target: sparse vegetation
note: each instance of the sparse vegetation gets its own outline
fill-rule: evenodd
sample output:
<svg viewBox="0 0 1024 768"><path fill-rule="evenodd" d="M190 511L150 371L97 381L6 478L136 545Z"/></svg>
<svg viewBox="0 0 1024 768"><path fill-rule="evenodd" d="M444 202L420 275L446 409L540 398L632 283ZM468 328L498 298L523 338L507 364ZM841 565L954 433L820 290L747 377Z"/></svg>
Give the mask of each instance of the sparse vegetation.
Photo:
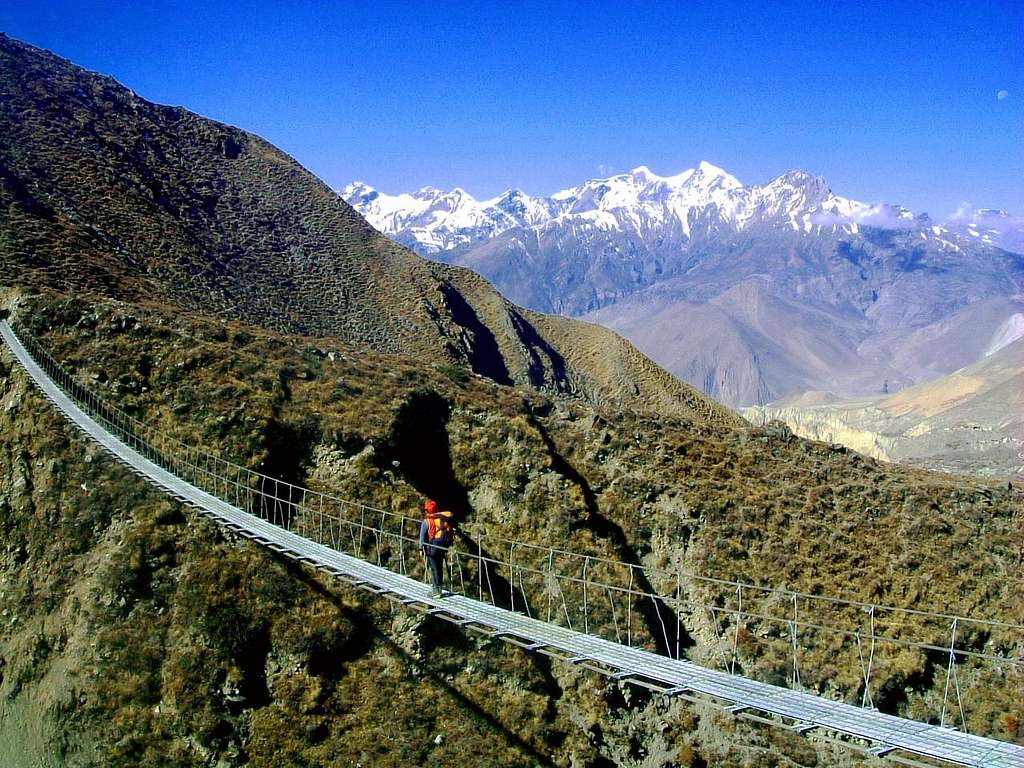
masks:
<svg viewBox="0 0 1024 768"><path fill-rule="evenodd" d="M177 108L152 104L113 81L0 34L0 285L30 286L129 301L159 301L176 308L296 334L325 335L444 366L458 378L460 367L503 383L516 383L552 393L568 392L593 401L613 401L672 414L695 413L708 420L736 421L734 414L656 366L611 332L563 318L544 317L516 309L473 271L428 262L379 234L322 182L261 138ZM203 364L195 359L182 361L185 366Z"/></svg>
<svg viewBox="0 0 1024 768"><path fill-rule="evenodd" d="M1021 621L1020 498L1003 488L897 468L796 438L783 428L720 427L594 409L471 377L456 383L441 370L331 341L302 340L149 307L42 296L18 300L17 311L81 379L162 429L258 468L264 466L388 509L411 510L424 493L464 501L466 520L502 534L663 566L875 601L953 609ZM446 764L485 754L488 764L578 763L746 765L754 753L823 766L836 764L830 749L729 721L616 686L495 644L486 646L447 625L428 623L336 586L223 533L163 498L80 442L55 412L4 362L2 478L3 592L18 622L0 628L0 655L10 660L0 690L14 701L50 687L56 668L66 672L54 693L52 733L89 733L102 750L99 764L355 764ZM878 690L895 708L928 718L941 660L913 654L878 655ZM972 684L971 728L1007 739L1019 718L1017 690L992 678ZM833 695L857 695L857 671L807 637L803 683ZM747 623L740 638L741 664L757 677L785 679L787 669L765 627ZM701 616L686 616L698 656L715 645Z"/></svg>
<svg viewBox="0 0 1024 768"><path fill-rule="evenodd" d="M1005 487L892 467L799 438L775 424L755 429L654 366L620 338L594 327L518 311L472 273L420 260L376 235L322 184L260 139L177 109L153 105L112 82L0 35L0 301L82 382L161 431L256 469L394 511L412 511L425 494L444 500L465 524L507 537L663 568L901 605L920 605L1024 622L1022 498ZM448 765L669 766L842 765L856 761L834 748L656 697L402 611L290 564L213 526L141 482L81 439L0 353L0 742L69 766L325 766ZM874 676L886 708L933 718L943 660L919 653L879 653ZM1020 738L1019 679L994 673L971 680L970 727L1003 738ZM835 648L808 635L804 684L828 696L856 698L860 681ZM737 664L769 680L785 677L785 636L746 620ZM720 664L722 644L710 618L695 610L682 616L694 658ZM705 602L725 600L695 582L687 588Z"/></svg>

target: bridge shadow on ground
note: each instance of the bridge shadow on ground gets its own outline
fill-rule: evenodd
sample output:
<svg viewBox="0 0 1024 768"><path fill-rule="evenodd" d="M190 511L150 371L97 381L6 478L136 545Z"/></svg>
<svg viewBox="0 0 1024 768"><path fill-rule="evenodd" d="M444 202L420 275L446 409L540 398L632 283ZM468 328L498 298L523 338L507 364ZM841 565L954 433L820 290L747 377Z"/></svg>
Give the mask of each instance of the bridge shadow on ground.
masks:
<svg viewBox="0 0 1024 768"><path fill-rule="evenodd" d="M644 571L636 550L630 543L622 527L601 513L595 494L586 478L561 455L547 431L534 419L530 421L539 433L552 461L552 469L579 487L583 495L587 516L584 520L574 523L571 530L588 529L611 544L617 558L623 562L637 567L634 571L637 589L649 595L658 595ZM648 631L656 645L659 654L675 657L677 644L681 652L688 650L696 644L675 611L671 609L661 597L652 597L641 601L639 607Z"/></svg>
<svg viewBox="0 0 1024 768"><path fill-rule="evenodd" d="M406 668L416 667L420 678L427 678L447 695L457 707L523 753L535 765L554 766L550 758L504 724L490 711L468 697L447 681L445 671L435 669L414 656L379 629L367 613L346 605L340 596L322 582L322 577L313 574L306 568L282 555L266 552L283 566L291 576L329 604L358 631L358 637L352 639L341 649L351 653L345 656L345 661L354 661L370 652L376 643L403 660ZM453 624L426 615L418 630L423 638L429 643L453 646L461 652L472 650L469 638ZM544 691L549 700L549 709L554 708L554 702L561 697L563 691L551 671L552 658L522 652L542 675ZM330 660L335 668L338 658Z"/></svg>

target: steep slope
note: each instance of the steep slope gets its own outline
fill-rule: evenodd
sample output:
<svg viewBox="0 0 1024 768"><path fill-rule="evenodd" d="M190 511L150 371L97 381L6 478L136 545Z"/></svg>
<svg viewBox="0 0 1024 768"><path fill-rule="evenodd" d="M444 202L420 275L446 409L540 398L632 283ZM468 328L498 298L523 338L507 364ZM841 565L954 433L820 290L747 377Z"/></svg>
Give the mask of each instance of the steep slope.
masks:
<svg viewBox="0 0 1024 768"><path fill-rule="evenodd" d="M613 329L631 339L645 354L658 356L665 367L723 402L770 402L786 392L823 388L823 382L833 383L839 375L858 377L857 385L896 378L896 372L879 365L865 370L856 347L865 334L863 321L851 313L845 315L774 296L762 280L751 277L705 302L685 300L686 287L683 280L670 281L585 317Z"/></svg>
<svg viewBox="0 0 1024 768"><path fill-rule="evenodd" d="M472 760L494 765L750 768L752 755L762 763L828 768L868 765L844 751L784 730L744 724L677 700L669 704L647 694L399 610L309 573L216 528L147 486L76 435L0 351L0 589L5 613L0 624L0 743L33 743L40 757L69 765L225 766L454 764ZM162 430L267 471L388 509L411 510L425 493L449 500L470 527L483 524L490 534L669 568L876 602L985 615L1009 621L1024 620L1024 576L1019 561L1022 499L1008 489L881 464L833 447L794 438L786 429L718 426L563 403L475 378L458 378L419 359L376 353L356 345L285 336L252 326L115 301L7 293L0 304L31 327L77 377ZM878 707L922 718L938 716L947 657L879 645L871 674ZM966 674L960 680L971 730L1007 739L1021 739L1021 677L1010 670ZM800 641L802 685L825 696L859 700L863 674L855 656L808 632ZM745 673L784 682L790 638L752 618L744 623L737 658ZM719 666L731 655L706 612L695 608L680 618L692 636L691 658ZM995 648L997 640L977 637L978 648Z"/></svg>
<svg viewBox="0 0 1024 768"><path fill-rule="evenodd" d="M568 320L546 320L547 337L487 283L465 270L429 263L375 232L355 211L297 163L258 137L175 108L151 104L106 77L89 73L48 53L0 36L0 207L0 283L92 292L128 300L145 299L246 320L270 328L340 338L384 350L463 364L497 381L601 398L726 420L736 417L631 351L616 336L589 328L579 330L605 352L589 369L573 347L577 326ZM607 377L603 365L621 370L622 377ZM643 388L625 384L626 380L644 381Z"/></svg>
<svg viewBox="0 0 1024 768"><path fill-rule="evenodd" d="M893 330L882 332L860 313L849 307L841 310L822 302L804 303L774 295L766 281L752 277L703 302L687 300L689 285L685 279L669 281L583 317L617 331L669 370L723 402L765 404L806 392L828 391L847 398L863 394L893 392L922 381L929 381L978 360L1024 325L1024 301L1005 297L977 301L932 323L907 331Z"/></svg>
<svg viewBox="0 0 1024 768"><path fill-rule="evenodd" d="M937 470L994 477L1014 476L1024 480L1024 337L1018 336L978 362L943 378L903 390L892 396L863 401L838 401L832 397L819 404L803 398L744 410L746 416L758 423L781 419L801 436L843 444L874 457Z"/></svg>
<svg viewBox="0 0 1024 768"><path fill-rule="evenodd" d="M870 395L943 375L977 359L994 328L1009 320L1024 291L1024 257L1000 248L1011 244L1015 219L979 211L941 225L893 204L870 205L835 195L822 178L796 170L762 185L746 186L723 170L702 162L697 168L664 178L642 167L626 174L589 181L546 198L530 198L532 211L542 220L528 225L493 215L493 200L480 205L461 192L458 208L418 212L394 197L350 189L342 192L380 228L440 260L467 265L494 281L512 300L528 307L583 317L620 331L663 366L726 403L747 405L823 387L848 396ZM981 332L977 342L944 347L932 342L963 321L963 338ZM752 300L746 308L736 301L745 294ZM725 357L710 355L705 348L721 349ZM692 345L698 332L705 349ZM724 310L729 322L713 322Z"/></svg>

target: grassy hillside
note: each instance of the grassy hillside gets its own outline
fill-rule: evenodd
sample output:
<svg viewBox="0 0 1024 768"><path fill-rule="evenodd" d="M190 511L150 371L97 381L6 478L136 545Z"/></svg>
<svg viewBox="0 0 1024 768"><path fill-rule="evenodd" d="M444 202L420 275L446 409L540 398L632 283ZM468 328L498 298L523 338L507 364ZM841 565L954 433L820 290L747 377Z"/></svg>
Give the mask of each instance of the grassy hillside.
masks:
<svg viewBox="0 0 1024 768"><path fill-rule="evenodd" d="M463 633L336 585L221 532L143 484L79 439L3 355L0 385L0 497L2 622L0 626L0 693L9 708L46 724L41 740L73 765L446 765L475 758L489 765L842 765L856 762L845 753L777 729L755 728L678 702L670 703ZM6 302L83 381L161 428L252 466L394 510L412 510L423 493L439 496L495 533L700 573L876 601L1024 620L1021 532L1024 508L1019 494L1000 487L888 466L792 436L786 429L717 426L555 401L528 389L505 388L446 364L431 365L338 342L280 335L250 326L116 302L8 293ZM876 672L882 707L927 717L941 692L943 660L922 654L880 653ZM968 690L970 727L1003 738L1019 738L1021 680L1013 676L983 680ZM805 651L805 684L830 696L857 695L857 672L837 662L826 644ZM764 678L775 662L758 647L761 628L752 623L740 649L743 667ZM695 644L689 655L713 662L715 640L697 615L683 617ZM0 743L9 742L20 719L0 718Z"/></svg>
<svg viewBox="0 0 1024 768"><path fill-rule="evenodd" d="M377 233L329 188L290 157L258 137L178 108L152 104L107 77L86 71L57 56L0 35L0 285L40 286L132 301L153 301L288 332L332 336L383 351L463 364L500 383L524 384L543 390L720 421L739 418L650 362L611 332L559 318L539 319L512 306L487 282L468 270L429 263ZM581 336L597 355L582 355L576 340Z"/></svg>
<svg viewBox="0 0 1024 768"><path fill-rule="evenodd" d="M413 512L423 495L439 497L464 521L496 535L642 564L653 587L663 589L655 567L858 599L1024 621L1023 502L1014 489L887 466L832 447L797 439L779 424L755 429L650 363L622 339L596 327L518 310L473 272L424 262L376 234L319 181L256 136L140 98L110 80L0 35L0 305L28 328L83 382L162 431L269 474L395 511ZM87 443L39 396L5 354L0 354L0 745L24 764L180 766L495 765L626 766L840 766L854 762L849 754L778 729L754 728L701 708L657 698L409 614L311 573L216 528L127 473ZM889 649L878 652L873 679L881 709L934 719L946 660L940 654ZM1020 676L963 666L970 728L1005 739L1020 739ZM845 646L808 632L802 659L804 686L824 695L857 701L861 680ZM752 619L735 628L740 669L761 679L784 680L786 636ZM680 615L692 659L721 665L723 640L706 613L686 607ZM1007 654L1014 642L995 632L968 638L972 648ZM730 598L695 580L687 588L703 600L725 605ZM652 626L639 626L639 643L656 644ZM914 619L898 632L924 631Z"/></svg>

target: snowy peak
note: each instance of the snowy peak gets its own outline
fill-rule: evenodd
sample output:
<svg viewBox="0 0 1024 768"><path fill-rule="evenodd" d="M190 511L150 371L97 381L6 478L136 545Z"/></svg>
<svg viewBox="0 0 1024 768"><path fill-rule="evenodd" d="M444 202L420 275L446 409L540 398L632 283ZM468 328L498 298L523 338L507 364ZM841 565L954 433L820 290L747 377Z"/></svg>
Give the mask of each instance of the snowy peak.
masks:
<svg viewBox="0 0 1024 768"><path fill-rule="evenodd" d="M778 190L780 194L791 196L795 195L809 201L811 205L820 205L832 195L831 190L823 177L813 175L800 169L794 169L773 180L766 185L764 189Z"/></svg>
<svg viewBox="0 0 1024 768"><path fill-rule="evenodd" d="M1001 211L963 207L945 227L935 226L928 218L896 205L864 203L834 194L825 179L798 168L760 185L747 186L723 169L705 160L696 166L671 176L661 176L642 164L625 173L590 180L545 197L532 197L516 187L488 200L478 200L460 187L447 191L428 186L410 194L387 195L362 182L353 182L339 193L376 228L425 254L463 249L517 228L535 229L540 233L555 227L569 227L574 234L616 232L633 239L685 242L763 228L807 234L856 234L861 227L919 231L922 239L936 242L940 248L960 249L966 239L1010 249L1024 249L1024 223Z"/></svg>
<svg viewBox="0 0 1024 768"><path fill-rule="evenodd" d="M371 202L374 198L378 194L374 188L360 181L354 181L342 189L339 194L345 200L355 207Z"/></svg>
<svg viewBox="0 0 1024 768"><path fill-rule="evenodd" d="M393 195L382 193L361 181L345 186L339 193L342 198L358 210L372 226L425 254L462 248L490 238L515 227L529 227L548 221L553 215L553 204L545 198L533 198L518 189L512 189L493 199L480 201L460 187L447 191L431 186L426 186L412 193Z"/></svg>
<svg viewBox="0 0 1024 768"><path fill-rule="evenodd" d="M743 189L744 185L736 178L724 170L706 161L701 161L695 169L687 173L688 177L685 182L688 186L710 189L737 190Z"/></svg>
<svg viewBox="0 0 1024 768"><path fill-rule="evenodd" d="M947 221L947 226L963 238L996 246L1015 253L1024 253L1024 219L1016 217L1003 210L984 208L977 208L964 202Z"/></svg>
<svg viewBox="0 0 1024 768"><path fill-rule="evenodd" d="M702 174L713 176L729 176L727 172L705 160L701 160L696 170Z"/></svg>
<svg viewBox="0 0 1024 768"><path fill-rule="evenodd" d="M640 183L646 183L651 180L660 178L651 171L647 166L641 165L631 170L629 174L634 180Z"/></svg>
<svg viewBox="0 0 1024 768"><path fill-rule="evenodd" d="M507 191L498 197L484 202L482 205L485 211L492 211L492 218L500 217L502 213L501 221L496 224L502 232L512 227L533 226L541 224L549 220L557 207L547 198L534 198L517 188Z"/></svg>
<svg viewBox="0 0 1024 768"><path fill-rule="evenodd" d="M752 188L750 197L752 205L750 217L755 220L789 227L793 229L809 232L815 222L815 216L830 207L834 197L824 178L812 175L802 170L796 169L774 179L762 186Z"/></svg>
<svg viewBox="0 0 1024 768"><path fill-rule="evenodd" d="M739 189L744 186L739 180L724 170L706 161L701 161L696 168L688 169L678 174L666 177L658 175L644 165L638 166L620 177L610 178L629 178L637 186L663 185L675 189L684 187L708 189L712 188ZM607 182L612 179L600 179L596 182Z"/></svg>
<svg viewBox="0 0 1024 768"><path fill-rule="evenodd" d="M661 229L682 230L688 238L694 219L707 219L715 223L735 221L737 208L744 186L737 179L721 169L705 161L696 167L672 176L661 176L646 166L639 166L626 173L587 181L580 186L563 190L550 196L557 214L553 224L593 225L603 230L615 230L638 235L655 234Z"/></svg>

